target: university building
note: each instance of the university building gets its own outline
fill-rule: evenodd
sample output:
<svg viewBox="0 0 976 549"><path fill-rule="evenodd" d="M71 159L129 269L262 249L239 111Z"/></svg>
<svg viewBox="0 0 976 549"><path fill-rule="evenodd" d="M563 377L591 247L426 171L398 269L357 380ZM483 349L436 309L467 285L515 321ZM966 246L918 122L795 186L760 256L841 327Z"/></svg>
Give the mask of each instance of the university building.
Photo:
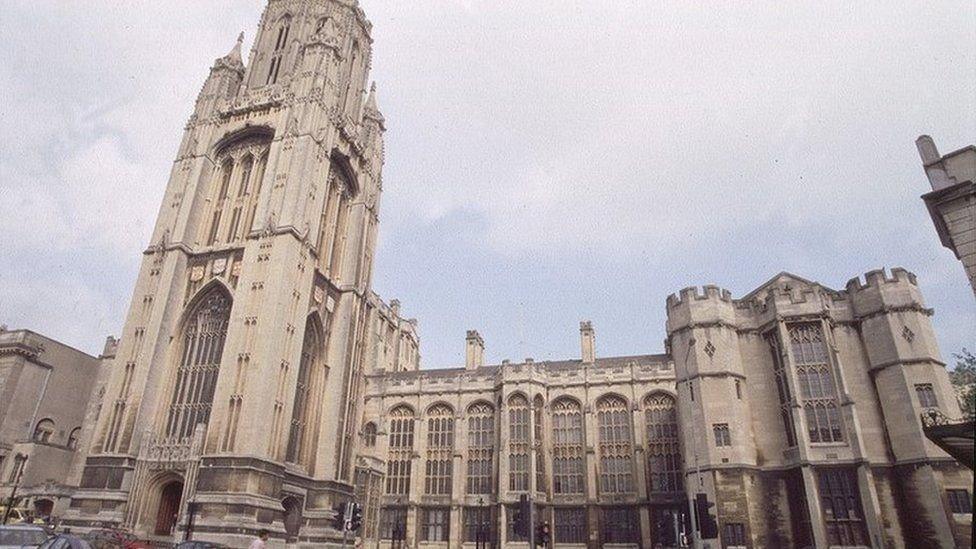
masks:
<svg viewBox="0 0 976 549"><path fill-rule="evenodd" d="M624 357L600 357L592 324L580 323L581 356L563 361L484 363L484 341L476 331L467 332L464 369L421 370L418 324L373 293L371 284L383 178L385 121L368 80L372 47L371 25L355 0L268 0L246 65L242 40L210 68L184 132L100 401L71 466L77 478L61 518L76 531L116 526L161 541L204 539L244 548L262 528L271 530L271 547L337 547L344 542L335 520L337 507L352 500L365 504L365 524L355 536L364 547L472 548L486 537L493 547L529 548L514 526L515 505L526 496L536 522L549 522L556 547L674 547L686 541L700 547L970 547L972 470L961 466L924 436L919 414L934 407L955 418L959 412L915 276L903 269L870 272L837 290L784 272L743 297L713 286L685 289L667 298L667 338L664 348Z"/></svg>

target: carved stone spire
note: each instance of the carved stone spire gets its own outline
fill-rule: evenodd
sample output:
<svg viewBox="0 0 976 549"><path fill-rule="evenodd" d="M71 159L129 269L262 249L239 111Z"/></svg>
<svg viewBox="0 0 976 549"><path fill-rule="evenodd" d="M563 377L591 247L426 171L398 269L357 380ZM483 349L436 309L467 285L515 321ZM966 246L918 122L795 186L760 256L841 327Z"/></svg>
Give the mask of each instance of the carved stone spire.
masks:
<svg viewBox="0 0 976 549"><path fill-rule="evenodd" d="M376 84L374 81L371 85L367 100L364 109L364 118L374 120L382 127L384 127L385 119L377 107L376 94Z"/></svg>

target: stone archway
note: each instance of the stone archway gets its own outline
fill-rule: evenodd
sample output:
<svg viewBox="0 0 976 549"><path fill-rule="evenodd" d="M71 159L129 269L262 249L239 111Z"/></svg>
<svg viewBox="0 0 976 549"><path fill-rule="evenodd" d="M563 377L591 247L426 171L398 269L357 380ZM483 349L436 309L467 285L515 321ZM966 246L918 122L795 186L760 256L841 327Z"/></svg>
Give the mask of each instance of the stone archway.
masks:
<svg viewBox="0 0 976 549"><path fill-rule="evenodd" d="M155 525L153 531L154 534L168 536L172 534L178 522L183 490L183 482L178 480L173 480L163 485L160 490L159 501L156 512Z"/></svg>
<svg viewBox="0 0 976 549"><path fill-rule="evenodd" d="M297 542L302 523L302 501L299 497L289 496L282 501L282 505L284 509L283 522L284 528L286 532L288 543Z"/></svg>
<svg viewBox="0 0 976 549"><path fill-rule="evenodd" d="M54 505L53 501L49 499L38 499L33 502L34 515L39 518L48 517L52 514Z"/></svg>

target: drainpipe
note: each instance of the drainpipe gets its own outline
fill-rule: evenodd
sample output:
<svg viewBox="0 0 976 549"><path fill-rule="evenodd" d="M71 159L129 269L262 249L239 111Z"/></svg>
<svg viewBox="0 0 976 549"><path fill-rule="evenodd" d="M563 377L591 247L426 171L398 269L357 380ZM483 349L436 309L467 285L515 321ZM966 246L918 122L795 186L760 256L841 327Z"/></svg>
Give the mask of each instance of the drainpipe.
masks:
<svg viewBox="0 0 976 549"><path fill-rule="evenodd" d="M37 420L38 411L46 393L53 366L46 366L47 370L45 378L40 395L36 402L30 423L27 428L28 429L27 436L27 440L31 440L33 435L33 430Z"/></svg>

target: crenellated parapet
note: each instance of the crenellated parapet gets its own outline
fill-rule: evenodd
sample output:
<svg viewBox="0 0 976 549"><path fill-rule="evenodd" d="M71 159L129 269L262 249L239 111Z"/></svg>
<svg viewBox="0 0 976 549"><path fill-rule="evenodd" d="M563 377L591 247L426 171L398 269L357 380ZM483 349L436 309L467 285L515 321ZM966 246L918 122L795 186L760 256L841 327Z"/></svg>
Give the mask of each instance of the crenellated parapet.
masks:
<svg viewBox="0 0 976 549"><path fill-rule="evenodd" d="M734 326L736 322L735 305L730 291L714 285L707 285L700 287L687 287L681 290L677 295L672 294L667 297L667 330L669 334L686 329L691 326L708 324Z"/></svg>
<svg viewBox="0 0 976 549"><path fill-rule="evenodd" d="M887 312L908 311L916 311L928 315L932 314L931 310L926 308L914 274L902 268L892 268L890 277L884 268L867 272L863 280L859 277L851 279L846 285L846 293L851 302L854 315L862 319Z"/></svg>

